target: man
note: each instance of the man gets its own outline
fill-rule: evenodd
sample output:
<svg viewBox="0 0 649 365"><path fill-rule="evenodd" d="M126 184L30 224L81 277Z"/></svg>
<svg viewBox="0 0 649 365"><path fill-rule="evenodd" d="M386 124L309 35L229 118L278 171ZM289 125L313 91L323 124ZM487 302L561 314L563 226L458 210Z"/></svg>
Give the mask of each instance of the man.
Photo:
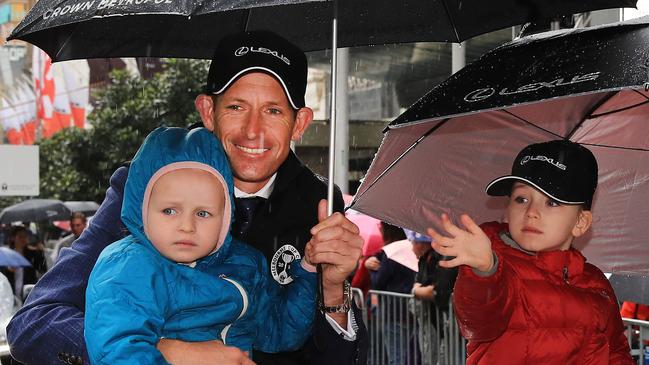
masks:
<svg viewBox="0 0 649 365"><path fill-rule="evenodd" d="M65 247L70 247L75 240L79 238L81 234L87 225L87 220L85 215L81 212L74 212L71 216L70 220L71 234L64 237L57 242L51 254L51 264L55 263L60 253L60 250Z"/></svg>
<svg viewBox="0 0 649 365"><path fill-rule="evenodd" d="M255 352L252 358L260 364L365 363L367 347L367 335L358 310L349 311L350 299L345 279L353 270L361 253L362 242L356 226L338 212L326 218L326 184L301 163L289 148L290 141L299 139L313 118L313 111L304 105L307 67L305 54L289 42L269 32L238 33L225 38L218 46L209 72L206 93L198 96L195 103L205 127L211 130L221 140L233 169L237 210L233 231L234 235L262 251L268 259L272 277L282 285L290 285L292 278L286 274L290 263L303 255L310 264L323 264L323 288L324 306L316 317L311 338L300 351L270 355ZM126 168L120 168L114 174L105 200L89 226L72 248L63 252L59 261L34 290L25 306L15 316L8 328L8 336L12 353L16 358L29 364L56 364L60 361L72 364L87 363L83 334L84 293L89 273L102 248L123 236L119 218ZM189 343L163 338L157 346L169 362L175 364L252 364L242 352L216 341ZM340 211L343 204L339 191L335 202L336 210ZM332 312L325 316L321 312Z"/></svg>

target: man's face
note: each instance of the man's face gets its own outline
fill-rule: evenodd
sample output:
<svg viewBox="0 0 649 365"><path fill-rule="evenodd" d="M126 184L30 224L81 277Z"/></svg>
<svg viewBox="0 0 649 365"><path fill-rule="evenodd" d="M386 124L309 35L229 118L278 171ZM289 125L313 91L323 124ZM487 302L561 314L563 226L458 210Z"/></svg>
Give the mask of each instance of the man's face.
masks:
<svg viewBox="0 0 649 365"><path fill-rule="evenodd" d="M557 202L531 186L523 183L518 182L513 185L509 204L507 208L507 219L511 236L523 249L536 252L541 251L564 250L569 248L574 237L578 237L588 229L590 222L583 221L583 215L590 215L589 211L582 211L578 205L566 205Z"/></svg>
<svg viewBox="0 0 649 365"><path fill-rule="evenodd" d="M208 101L198 96L196 103L206 128L210 129L221 141L232 167L236 187L246 192L255 193L262 188L285 160L289 152L291 140L298 140L312 119L312 111L306 107L297 111L293 110L280 83L273 77L265 73L254 72L242 76L223 93L217 96L211 114L206 112L202 103Z"/></svg>
<svg viewBox="0 0 649 365"><path fill-rule="evenodd" d="M156 181L151 193L146 214L147 218L145 229L147 236L157 250L164 256L176 262L185 263L190 263L208 255L213 252L218 243L224 221L223 217L225 200L223 186L213 175L205 171L197 169L181 169L167 173Z"/></svg>
<svg viewBox="0 0 649 365"><path fill-rule="evenodd" d="M431 243L429 242L417 241L411 241L412 245L412 249L418 259L425 255L428 251L432 249Z"/></svg>
<svg viewBox="0 0 649 365"><path fill-rule="evenodd" d="M86 223L83 219L79 218L75 218L73 219L72 219L70 224L71 230L75 237L79 237L83 231L86 227Z"/></svg>

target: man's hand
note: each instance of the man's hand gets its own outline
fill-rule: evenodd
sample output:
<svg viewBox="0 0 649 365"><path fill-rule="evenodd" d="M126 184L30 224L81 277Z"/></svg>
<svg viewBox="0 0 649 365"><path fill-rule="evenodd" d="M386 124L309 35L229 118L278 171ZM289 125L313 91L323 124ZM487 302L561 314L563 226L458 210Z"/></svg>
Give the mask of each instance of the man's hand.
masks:
<svg viewBox="0 0 649 365"><path fill-rule="evenodd" d="M443 227L450 237L443 236L431 228L428 228L427 233L433 239L432 247L440 254L444 256L455 256L453 259L439 262L440 267L450 268L465 264L479 271L486 272L490 271L494 264L494 260L490 240L478 225L466 214L461 215L460 220L465 229L460 228L452 223L447 214L442 214L441 218Z"/></svg>
<svg viewBox="0 0 649 365"><path fill-rule="evenodd" d="M313 236L306 246L305 255L307 262L314 264L322 264L324 300L326 306L333 306L343 303L343 284L346 279L355 269L362 252L363 240L356 225L339 212L327 217L327 201L323 199L318 203L318 215L319 223L309 231ZM346 323L346 314L342 322L335 318L341 325Z"/></svg>
<svg viewBox="0 0 649 365"><path fill-rule="evenodd" d="M249 359L246 353L235 347L226 346L222 342L217 340L202 342L184 342L179 340L169 339L162 339L157 343L157 348L163 355L168 363L175 365L255 365L253 361Z"/></svg>
<svg viewBox="0 0 649 365"><path fill-rule="evenodd" d="M380 260L379 261L377 257L371 256L365 262L365 267L369 270L373 271L377 271L379 270L381 265Z"/></svg>

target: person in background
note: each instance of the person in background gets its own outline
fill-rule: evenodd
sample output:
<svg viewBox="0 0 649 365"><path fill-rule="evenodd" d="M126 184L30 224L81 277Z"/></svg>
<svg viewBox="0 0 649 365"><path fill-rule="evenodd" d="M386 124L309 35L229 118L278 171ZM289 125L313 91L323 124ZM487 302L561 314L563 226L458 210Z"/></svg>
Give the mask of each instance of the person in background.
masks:
<svg viewBox="0 0 649 365"><path fill-rule="evenodd" d="M479 226L466 214L459 216L463 228L453 224L446 213L440 218L447 237L430 228L427 233L433 238L433 248L442 255L453 258L439 262L442 267L459 267L453 302L458 325L467 341L467 364L605 364L633 365L615 294L605 275L572 246L574 239L587 233L593 221L592 204L598 181L598 164L592 152L580 144L567 140L555 140L528 145L513 160L511 174L497 178L487 185L486 192L492 196L509 196L504 223L490 222Z"/></svg>
<svg viewBox="0 0 649 365"><path fill-rule="evenodd" d="M59 240L54 247L51 253L51 259L54 264L58 258L61 249L67 247L71 247L73 242L77 240L81 235L82 232L86 229L87 225L87 219L85 215L81 212L74 212L71 216L69 222L70 222L71 234L64 237Z"/></svg>
<svg viewBox="0 0 649 365"><path fill-rule="evenodd" d="M382 340L389 365L397 365L409 363L414 359L414 326L413 319L408 310L407 300L401 297L395 297L387 294L379 295L378 301L373 298L372 305L378 313L378 317L382 319ZM389 292L406 294L410 292L414 283L415 271L407 266L388 257L383 248L376 256L371 258L370 263L365 262L369 269L376 266L374 260L378 261L378 268L371 276L371 289ZM398 237L405 237L402 229L382 222L382 232L385 242L384 249L388 246L407 242L403 240L390 241Z"/></svg>
<svg viewBox="0 0 649 365"><path fill-rule="evenodd" d="M35 284L46 271L46 266L44 252L44 247L42 243L31 243L31 233L24 224L11 227L9 237L9 247L16 251L25 257L32 265L31 267L4 267L0 270L8 279L11 284L15 294L20 298L24 299L22 294L24 285Z"/></svg>
<svg viewBox="0 0 649 365"><path fill-rule="evenodd" d="M438 265L442 256L432 249L430 237L410 230L404 230L408 239L412 244L413 251L418 259L418 269L412 291L415 300L416 316L419 320L418 343L422 358L422 365L443 364L444 347L441 340L444 336L443 328L441 327L443 314L448 312L450 298L457 275L457 268L443 268Z"/></svg>

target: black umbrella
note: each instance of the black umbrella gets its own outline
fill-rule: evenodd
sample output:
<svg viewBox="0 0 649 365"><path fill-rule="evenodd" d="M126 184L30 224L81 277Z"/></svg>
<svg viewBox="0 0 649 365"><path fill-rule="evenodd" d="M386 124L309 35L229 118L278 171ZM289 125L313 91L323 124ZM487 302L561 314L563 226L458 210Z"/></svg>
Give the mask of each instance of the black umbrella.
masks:
<svg viewBox="0 0 649 365"><path fill-rule="evenodd" d="M593 205L594 223L589 235L576 243L589 259L605 271L649 273L649 147L649 93L646 86L649 81L649 18L594 28L549 32L519 39L489 52L436 87L389 125L380 148L351 206L356 210L397 225L423 232L429 226L440 228L438 215L444 212L455 214L467 212L478 221L501 220L507 199L488 197L483 189L492 179L509 173L513 159L524 146L535 142L566 138L584 144L595 154L599 163L599 187Z"/></svg>
<svg viewBox="0 0 649 365"><path fill-rule="evenodd" d="M99 208L99 204L93 201L67 201L63 204L72 212L80 212L87 216L93 215Z"/></svg>
<svg viewBox="0 0 649 365"><path fill-rule="evenodd" d="M19 39L34 44L48 53L53 61L83 58L122 57L130 56L161 57L211 58L215 45L224 34L243 30L272 30L290 40L306 51L330 48L335 37L332 33L333 0L240 0L218 1L138 0L39 0L7 39ZM636 0L524 0L504 0L494 1L472 0L342 0L338 0L338 47L422 41L461 41L477 35L523 23L547 21L557 16L608 8L635 7Z"/></svg>
<svg viewBox="0 0 649 365"><path fill-rule="evenodd" d="M35 222L46 221L65 220L69 219L71 212L62 201L53 199L30 199L3 209L0 213L0 223L8 224L14 222Z"/></svg>

